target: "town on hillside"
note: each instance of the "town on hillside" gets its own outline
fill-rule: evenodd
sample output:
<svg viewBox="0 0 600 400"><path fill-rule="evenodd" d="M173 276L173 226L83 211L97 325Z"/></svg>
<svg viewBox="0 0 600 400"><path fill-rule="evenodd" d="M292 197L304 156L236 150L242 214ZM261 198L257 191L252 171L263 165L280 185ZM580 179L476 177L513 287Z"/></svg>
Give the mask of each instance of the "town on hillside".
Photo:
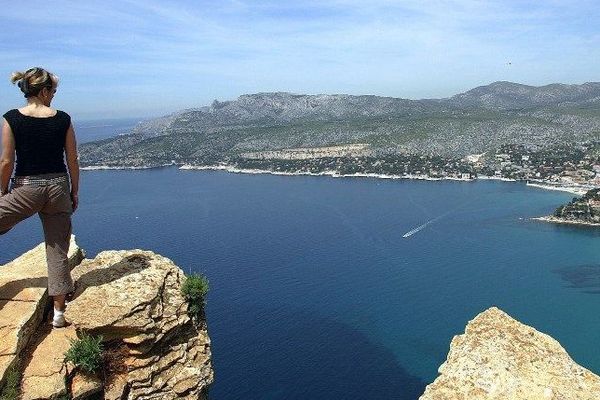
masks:
<svg viewBox="0 0 600 400"><path fill-rule="evenodd" d="M563 145L551 148L535 149L519 144L503 144L497 151L461 157L446 157L438 155L393 154L371 153L366 155L349 153L326 156L318 152L315 157L289 157L266 155L262 157L255 155L244 157L234 157L226 161L226 164L242 169L268 170L275 172L300 173L315 173L334 172L341 175L364 174L374 174L407 177L421 177L435 179L455 179L470 180L483 177L535 182L546 185L572 189L584 192L600 185L600 141L574 146Z"/></svg>

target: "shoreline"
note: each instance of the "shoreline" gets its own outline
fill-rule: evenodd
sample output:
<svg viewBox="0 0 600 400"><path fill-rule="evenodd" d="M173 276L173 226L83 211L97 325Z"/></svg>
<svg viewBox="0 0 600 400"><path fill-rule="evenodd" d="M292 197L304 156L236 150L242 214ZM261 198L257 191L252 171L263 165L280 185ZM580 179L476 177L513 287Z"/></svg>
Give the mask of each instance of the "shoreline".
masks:
<svg viewBox="0 0 600 400"><path fill-rule="evenodd" d="M82 171L90 171L109 170L139 170L155 168L156 167L124 167L102 166L90 166L88 167L80 167L81 172Z"/></svg>
<svg viewBox="0 0 600 400"><path fill-rule="evenodd" d="M143 170L175 166L178 164L171 163L155 166L142 166L138 167L132 166L107 166L105 165L80 167L80 170L85 171L112 170Z"/></svg>
<svg viewBox="0 0 600 400"><path fill-rule="evenodd" d="M341 174L336 171L328 170L320 172L313 172L301 171L291 172L256 169L239 168L228 165L197 165L169 163L157 166L142 166L138 167L126 166L93 166L81 167L80 169L86 171L115 170L140 170L169 167L176 167L180 170L204 170L223 171L231 173L252 174L265 174L285 176L326 176L336 178L361 177L383 179L404 179L434 181L450 181L471 182L479 180L492 180L504 182L519 182L518 180L510 178L483 175L472 178L448 177L431 177L427 175L405 174L407 175L395 175L368 173ZM525 185L531 187L547 190L567 192L579 196L583 195L592 188L588 188L573 186L561 186L550 182L538 181L526 181Z"/></svg>
<svg viewBox="0 0 600 400"><path fill-rule="evenodd" d="M515 179L502 177L492 176L482 175L480 176L479 176L475 179L482 180L496 180L506 182L517 182L517 180Z"/></svg>
<svg viewBox="0 0 600 400"><path fill-rule="evenodd" d="M533 217L529 219L533 220L551 223L571 225L587 226L592 227L600 227L600 223L587 222L563 219L552 216L544 216L542 217Z"/></svg>
<svg viewBox="0 0 600 400"><path fill-rule="evenodd" d="M551 183L547 183L540 181L535 181L532 183L531 181L527 181L526 186L528 186L547 190L568 192L579 196L583 195L593 188L589 188L573 186L564 186L556 185Z"/></svg>
<svg viewBox="0 0 600 400"><path fill-rule="evenodd" d="M476 178L467 179L455 177L441 177L443 178L432 177L425 175L415 175L411 174L403 175L393 175L369 173L340 174L340 172L328 170L317 173L302 171L291 172L251 169L238 168L226 165L198 166L185 164L177 168L181 170L220 170L232 173L255 174L265 174L291 176L327 176L336 178L353 177L362 177L384 179L409 179L433 181L450 180L468 182L475 181Z"/></svg>

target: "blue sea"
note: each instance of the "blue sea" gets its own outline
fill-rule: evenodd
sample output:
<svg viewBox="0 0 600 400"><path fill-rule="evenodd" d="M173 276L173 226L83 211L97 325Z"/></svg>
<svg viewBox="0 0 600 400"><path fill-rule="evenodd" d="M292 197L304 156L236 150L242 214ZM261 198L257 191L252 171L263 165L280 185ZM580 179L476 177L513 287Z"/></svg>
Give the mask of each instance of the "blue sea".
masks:
<svg viewBox="0 0 600 400"><path fill-rule="evenodd" d="M139 118L119 118L117 119L87 120L77 121L73 121L74 128L77 136L78 142L82 143L105 139L111 137L128 133L143 119Z"/></svg>
<svg viewBox="0 0 600 400"><path fill-rule="evenodd" d="M452 337L463 332L468 321L489 307L496 305L514 317L559 340L578 364L600 373L600 229L545 224L528 218L548 214L573 195L527 187L519 183L489 181L463 182L234 174L220 171L183 171L172 168L138 171L83 171L80 206L74 217L74 232L90 258L104 249L150 249L170 258L186 272L200 272L208 276L211 288L206 307L216 377L209 394L212 399L417 399L426 385L435 379L439 365L445 360ZM40 222L34 216L1 238L0 265L43 241ZM425 227L407 238L402 235L429 222Z"/></svg>

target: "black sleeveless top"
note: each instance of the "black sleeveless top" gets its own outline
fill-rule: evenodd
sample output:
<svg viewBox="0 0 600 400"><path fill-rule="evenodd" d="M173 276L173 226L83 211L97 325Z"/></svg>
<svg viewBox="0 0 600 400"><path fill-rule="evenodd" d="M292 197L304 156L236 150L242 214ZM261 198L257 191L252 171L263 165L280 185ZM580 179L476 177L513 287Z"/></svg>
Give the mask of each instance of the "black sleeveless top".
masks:
<svg viewBox="0 0 600 400"><path fill-rule="evenodd" d="M24 115L14 108L3 115L12 129L15 142L16 160L15 176L25 176L52 173L59 173L67 171L64 160L64 149L67 131L71 124L71 118L66 112L58 111L53 117L33 117Z"/></svg>

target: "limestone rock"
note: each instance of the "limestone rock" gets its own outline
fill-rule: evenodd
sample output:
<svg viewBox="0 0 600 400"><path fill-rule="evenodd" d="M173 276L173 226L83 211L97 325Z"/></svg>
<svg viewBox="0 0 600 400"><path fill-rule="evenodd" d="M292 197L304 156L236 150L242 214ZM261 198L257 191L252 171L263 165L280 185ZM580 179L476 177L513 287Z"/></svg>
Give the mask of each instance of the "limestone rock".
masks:
<svg viewBox="0 0 600 400"><path fill-rule="evenodd" d="M19 354L26 346L40 323L48 300L47 291L47 269L45 247L43 243L0 268L0 385L4 380L6 371L15 364ZM83 252L76 243L74 235L72 237L68 256L71 269L84 258Z"/></svg>
<svg viewBox="0 0 600 400"><path fill-rule="evenodd" d="M575 363L558 342L549 336L538 331L515 320L497 308L493 307L480 314L468 324L465 333L453 338L447 360L439 368L440 376L427 388L419 400L502 400L600 400L600 377Z"/></svg>
<svg viewBox="0 0 600 400"><path fill-rule="evenodd" d="M72 400L80 400L85 399L101 391L103 387L102 380L98 376L89 374L85 374L81 372L77 372L73 378L71 382L71 396Z"/></svg>
<svg viewBox="0 0 600 400"><path fill-rule="evenodd" d="M66 318L79 329L83 329L95 334L101 334L107 339L119 338L132 345L135 350L142 352L176 328L189 322L187 311L187 304L180 292L181 283L184 278L183 272L168 259L148 251L135 250L131 251L107 251L100 253L94 260L84 260L72 273L77 282L74 300L70 303L65 314Z"/></svg>
<svg viewBox="0 0 600 400"><path fill-rule="evenodd" d="M214 380L211 363L210 340L205 326L195 327L187 313L187 303L181 293L181 287L184 277L183 272L169 259L148 251L132 250L128 251L104 251L92 260L84 260L73 272L73 277L77 280L75 298L68 306L65 316L75 328L102 335L108 341L125 343L128 351L124 358L122 371L110 377L110 382L106 383L104 398L109 399L180 398L197 399L206 395L208 385Z"/></svg>
<svg viewBox="0 0 600 400"><path fill-rule="evenodd" d="M105 400L121 400L124 396L127 391L127 374L117 376L113 377L111 381L105 386L104 397Z"/></svg>
<svg viewBox="0 0 600 400"><path fill-rule="evenodd" d="M40 337L38 343L34 344L34 350L32 355L23 372L22 383L22 400L32 400L56 398L67 393L67 389L65 384L66 370L64 362L64 355L71 346L71 341L77 338L75 329L71 327L60 329L51 329Z"/></svg>
<svg viewBox="0 0 600 400"><path fill-rule="evenodd" d="M211 361L210 341L204 319L196 326L187 314L188 305L180 291L185 275L171 260L151 252L139 250L102 252L94 260L84 260L72 272L76 285L76 292L65 313L69 327L53 330L48 323L40 325L47 304L45 248L41 245L2 268L0 275L0 376L20 358L22 375L21 396L26 400L59 398L65 396L75 399L93 398L104 388L103 399L148 399L152 398L181 399L206 398L208 386L213 380ZM64 362L64 355L69 349L79 330L105 337L104 370L97 376L88 376ZM72 266L78 264L84 255L73 240L69 257Z"/></svg>
<svg viewBox="0 0 600 400"><path fill-rule="evenodd" d="M160 397L166 399L178 399L182 398L197 399L205 394L209 384L213 382L213 372L211 364L210 342L206 330L197 331L192 324L188 324L173 341L157 347L147 354L128 361L129 399L148 398Z"/></svg>
<svg viewBox="0 0 600 400"><path fill-rule="evenodd" d="M17 354L25 345L37 327L43 315L44 307L43 302L36 302L8 301L0 300L0 338L2 338L0 342L0 355L6 355Z"/></svg>

